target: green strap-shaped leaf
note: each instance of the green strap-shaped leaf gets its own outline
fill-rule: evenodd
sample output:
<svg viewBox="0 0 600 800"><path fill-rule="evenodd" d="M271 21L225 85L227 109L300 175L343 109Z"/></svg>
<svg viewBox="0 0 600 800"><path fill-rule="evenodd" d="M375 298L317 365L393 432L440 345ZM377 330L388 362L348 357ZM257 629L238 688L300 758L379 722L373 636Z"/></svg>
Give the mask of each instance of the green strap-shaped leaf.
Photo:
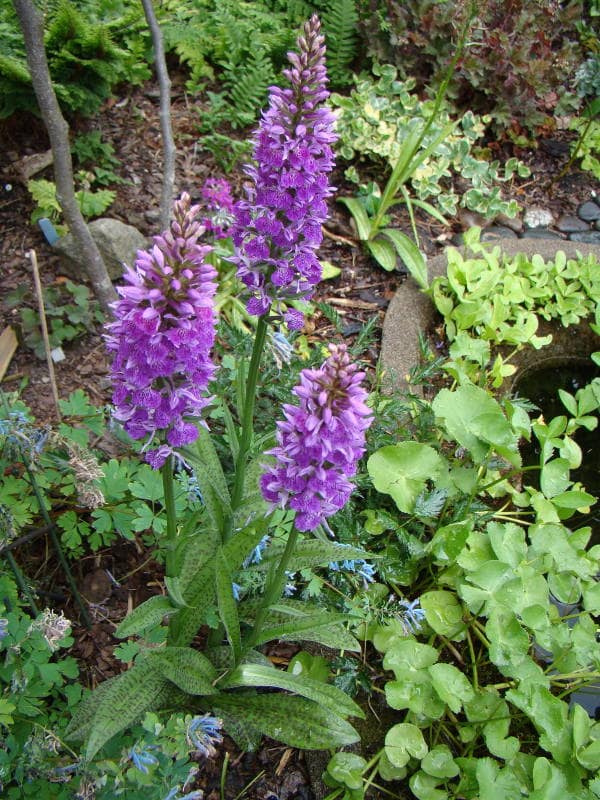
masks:
<svg viewBox="0 0 600 800"><path fill-rule="evenodd" d="M427 290L428 288L427 266L424 256L412 240L405 234L398 230L390 228L385 228L381 233L388 238L392 242L397 254L401 259L413 278L422 289Z"/></svg>
<svg viewBox="0 0 600 800"><path fill-rule="evenodd" d="M347 620L347 616L342 614L337 615L327 612L321 614L299 619L289 622L264 628L260 633L259 639L256 644L263 644L273 640L284 639L292 641L321 641L325 636L325 632L319 630L326 627L328 635L334 623L341 625ZM356 649L356 642L352 637L353 649Z"/></svg>
<svg viewBox="0 0 600 800"><path fill-rule="evenodd" d="M144 660L136 663L131 669L114 679L101 695L99 704L92 719L85 754L86 760L91 760L105 743L115 735L134 723L149 709L160 709L164 700L168 697L170 684L156 669L151 660Z"/></svg>
<svg viewBox="0 0 600 800"><path fill-rule="evenodd" d="M94 716L104 696L114 682L118 680L120 676L116 676L106 680L95 689L84 696L80 703L78 704L75 712L68 724L65 733L65 738L69 741L84 741L89 734Z"/></svg>
<svg viewBox="0 0 600 800"><path fill-rule="evenodd" d="M261 633L261 643L277 639L292 641L313 641L324 645L332 649L341 649L355 652L360 649L358 642L346 629L343 624L348 618L344 615L324 611L318 606L301 601L288 599L281 599L270 607L266 622L267 628ZM239 614L244 621L253 622L259 603L255 601L245 601L239 604Z"/></svg>
<svg viewBox="0 0 600 800"><path fill-rule="evenodd" d="M267 666L255 664L244 664L237 667L226 680L224 686L228 688L241 687L268 687L284 689L313 701L341 716L356 716L364 719L364 714L361 708L346 694L335 686L313 679L296 675Z"/></svg>
<svg viewBox="0 0 600 800"><path fill-rule="evenodd" d="M210 545L214 545L213 556L208 560L204 560L203 565L195 575L188 574L189 585L185 595L189 608L182 609L172 618L169 628L169 645L184 646L190 643L205 620L207 611L215 604L216 598L215 566L217 534L213 533ZM222 553L229 570L233 572L239 568L246 557L258 543L264 534L264 525L262 520L254 526L238 532L223 546ZM192 551L186 558L184 566L197 561ZM194 541L189 542L188 548L193 551ZM187 573L192 573L189 567Z"/></svg>
<svg viewBox="0 0 600 800"><path fill-rule="evenodd" d="M208 695L218 693L212 684L218 676L217 670L205 655L188 647L169 647L154 651L147 656L147 660L152 664L158 673L184 691L194 695Z"/></svg>
<svg viewBox="0 0 600 800"><path fill-rule="evenodd" d="M240 626L236 602L233 595L232 586L232 579L228 563L224 555L223 549L220 549L215 562L215 582L217 599L220 617L222 621L237 662L241 653L241 639Z"/></svg>
<svg viewBox="0 0 600 800"><path fill-rule="evenodd" d="M213 488L225 511L229 513L231 500L227 482L219 458L209 431L203 426L197 425L199 434L194 444L183 449L184 458L188 459L195 472L199 470L204 478Z"/></svg>
<svg viewBox="0 0 600 800"><path fill-rule="evenodd" d="M170 619L169 626L168 644L175 646L184 646L189 644L193 639L199 628L205 621L207 613L215 603L215 584L214 580L215 558L213 557L200 569L186 595L188 607L182 609Z"/></svg>
<svg viewBox="0 0 600 800"><path fill-rule="evenodd" d="M366 243L369 251L378 264L387 271L394 271L397 265L397 255L393 245L388 241L380 237L371 240Z"/></svg>
<svg viewBox="0 0 600 800"><path fill-rule="evenodd" d="M213 665L217 671L222 672L233 668L234 665L231 647L227 645L220 645L216 647L207 648L205 651L206 656ZM272 662L262 653L256 650L250 649L244 653L244 663L260 664L268 667L272 667Z"/></svg>
<svg viewBox="0 0 600 800"><path fill-rule="evenodd" d="M358 734L348 722L329 710L305 698L277 693L259 694L241 691L234 693L224 693L213 699L211 704L216 714L230 714L241 720L249 722L251 726L266 735L291 747L303 749L328 749L355 743L359 740Z"/></svg>
<svg viewBox="0 0 600 800"><path fill-rule="evenodd" d="M158 595L150 598L140 605L133 609L119 625L115 631L115 635L120 638L125 638L140 633L150 627L159 624L164 616L172 614L179 610L171 603L170 598Z"/></svg>
<svg viewBox="0 0 600 800"><path fill-rule="evenodd" d="M290 571L297 571L303 569L326 565L333 561L340 561L348 559L362 559L371 558L370 554L359 548L349 547L333 542L327 542L314 539L298 541L290 562ZM256 565L255 569L266 571L272 561L279 561L285 545L272 544L260 564Z"/></svg>
<svg viewBox="0 0 600 800"><path fill-rule="evenodd" d="M354 220L359 238L362 242L368 240L371 230L371 222L361 202L356 198L338 198L339 202L343 203L349 210Z"/></svg>
<svg viewBox="0 0 600 800"><path fill-rule="evenodd" d="M221 542L221 538L218 528L206 521L200 530L190 534L182 544L180 551L179 584L189 605L194 605L189 601L193 591L194 580L215 555Z"/></svg>

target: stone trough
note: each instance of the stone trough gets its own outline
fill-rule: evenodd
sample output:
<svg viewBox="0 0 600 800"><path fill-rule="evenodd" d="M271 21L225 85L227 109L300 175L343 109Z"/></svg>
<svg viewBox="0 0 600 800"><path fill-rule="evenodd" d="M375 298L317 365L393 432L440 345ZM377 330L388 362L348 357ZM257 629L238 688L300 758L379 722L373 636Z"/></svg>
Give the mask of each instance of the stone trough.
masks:
<svg viewBox="0 0 600 800"><path fill-rule="evenodd" d="M419 333L431 330L437 318L437 312L430 298L422 292L410 275L399 288L391 302L384 320L381 353L381 364L386 374L386 385L397 390L408 387L406 378L412 367L419 362ZM600 349L600 340L590 329L587 323L565 328L557 322L540 325L540 333L552 332L553 342L540 350L525 348L519 355L519 373L535 365L539 367L544 360L547 364L570 358L586 358L595 349ZM521 252L530 257L538 253L546 261L554 260L557 252L562 249L568 258L575 258L579 252L583 256L594 253L600 264L600 245L596 245L552 239L511 239L507 238L488 243L489 247L499 246L505 255L514 256ZM447 266L447 256L443 254L428 261L429 280L445 274ZM466 255L466 248L460 247L461 254Z"/></svg>

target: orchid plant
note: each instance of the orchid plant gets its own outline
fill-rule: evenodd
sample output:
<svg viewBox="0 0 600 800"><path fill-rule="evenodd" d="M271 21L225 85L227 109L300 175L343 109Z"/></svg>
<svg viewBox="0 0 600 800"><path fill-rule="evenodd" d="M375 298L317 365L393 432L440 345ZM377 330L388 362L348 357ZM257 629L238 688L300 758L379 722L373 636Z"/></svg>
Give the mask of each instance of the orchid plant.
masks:
<svg viewBox="0 0 600 800"><path fill-rule="evenodd" d="M361 373L343 345L332 345L322 368L304 370L293 393L298 403L284 406L284 419L277 423L276 445L254 460L254 411L266 334L284 322L290 330L301 328L305 319L296 302L310 297L322 273L316 254L332 189L327 178L333 167L334 116L324 103L328 98L324 42L316 16L305 25L285 74L290 88L271 88L269 106L254 138L254 164L245 169L250 180L246 197L234 206L231 233L236 248L233 260L246 291L247 311L258 318L238 425L224 399L209 397L209 383L217 368L210 357L215 337L215 270L210 261L210 246L203 243L199 212L186 194L176 203L172 225L127 271L108 331L108 345L113 354L114 414L131 437L140 441L146 462L162 473L167 520L166 595L154 596L128 614L116 631L119 637L152 635L153 646L144 647L130 670L103 683L84 700L69 727L70 738L86 740L86 758L91 759L109 739L150 711L183 709L194 714L214 713L243 748L252 748L263 733L294 747L317 749L349 744L359 739L347 716L363 716L359 707L342 691L318 680L277 670L258 648L274 639L314 641L355 651L359 646L344 626L346 616L282 596L288 574L296 569L365 556L361 550L332 542L324 532L329 517L346 504L371 420ZM182 520L176 518L172 475L177 470L193 470L204 501L202 512ZM235 471L228 481L202 415L211 404L221 404ZM263 588L261 596L236 600L235 573L244 565L255 571Z"/></svg>

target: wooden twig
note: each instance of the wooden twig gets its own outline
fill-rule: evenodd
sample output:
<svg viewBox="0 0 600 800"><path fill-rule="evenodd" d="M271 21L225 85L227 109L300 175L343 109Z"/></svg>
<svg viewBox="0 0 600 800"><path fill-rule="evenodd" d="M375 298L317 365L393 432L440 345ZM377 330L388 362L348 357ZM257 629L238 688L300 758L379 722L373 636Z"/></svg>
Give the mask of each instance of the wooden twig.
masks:
<svg viewBox="0 0 600 800"><path fill-rule="evenodd" d="M41 329L48 369L51 387L54 401L56 417L60 423L61 417L58 392L54 369L54 363L52 358L44 304L43 295L38 266L36 251L32 249L27 253L32 265L35 291L38 302Z"/></svg>
<svg viewBox="0 0 600 800"><path fill-rule="evenodd" d="M162 33L154 12L152 0L141 0L147 23L151 31L154 53L155 69L159 85L160 107L159 117L163 149L163 176L160 207L160 222L163 229L168 228L171 216L172 208L175 173L175 162L176 150L173 136L171 120L171 101L170 96L171 84L166 63Z"/></svg>
<svg viewBox="0 0 600 800"><path fill-rule="evenodd" d="M95 293L102 306L108 311L112 302L118 299L102 257L83 217L75 196L72 161L67 123L62 113L52 84L45 51L42 13L34 0L12 0L23 34L28 68L42 119L48 133L53 156L57 198L69 229L80 251L80 261L84 266Z"/></svg>

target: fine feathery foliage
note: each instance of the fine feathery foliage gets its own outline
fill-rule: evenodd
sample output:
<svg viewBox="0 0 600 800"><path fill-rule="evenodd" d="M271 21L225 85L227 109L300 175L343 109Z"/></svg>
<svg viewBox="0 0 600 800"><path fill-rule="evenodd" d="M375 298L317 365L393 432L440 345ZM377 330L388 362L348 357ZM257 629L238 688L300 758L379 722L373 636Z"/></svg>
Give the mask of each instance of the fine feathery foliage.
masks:
<svg viewBox="0 0 600 800"><path fill-rule="evenodd" d="M50 72L58 99L64 109L88 115L94 113L103 101L109 97L114 86L121 82L139 83L150 75L147 60L147 38L141 8L131 0L123 0L110 9L87 3L76 4L68 0L54 0L45 19L45 45ZM24 45L15 14L10 3L0 5L0 33L7 46L0 58L0 117L7 117L19 110L37 111L37 106L26 63Z"/></svg>

